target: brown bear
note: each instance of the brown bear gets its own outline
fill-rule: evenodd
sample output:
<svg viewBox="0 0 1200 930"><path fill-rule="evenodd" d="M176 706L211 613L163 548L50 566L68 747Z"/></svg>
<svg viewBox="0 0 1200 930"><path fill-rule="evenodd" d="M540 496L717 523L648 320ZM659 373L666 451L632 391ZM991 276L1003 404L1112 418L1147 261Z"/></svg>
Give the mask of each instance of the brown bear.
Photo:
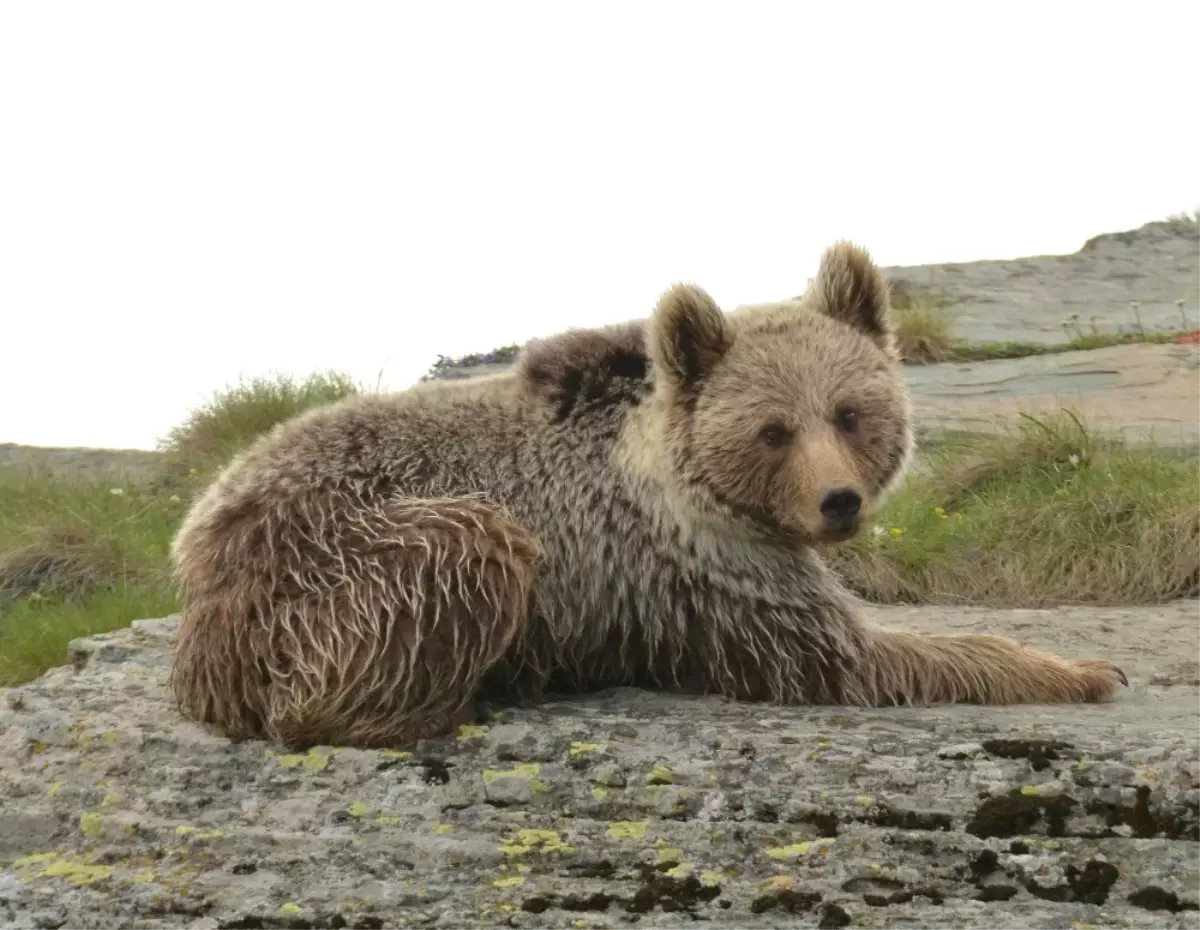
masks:
<svg viewBox="0 0 1200 930"><path fill-rule="evenodd" d="M724 313L701 288L679 285L664 293L649 320L565 333L526 345L512 370L478 379L423 383L397 394L357 396L284 423L236 458L192 508L172 547L185 602L169 680L183 712L238 737L266 737L288 744L397 745L449 732L490 695L531 700L544 691L585 690L621 685L713 693L745 701L865 705L942 702L1083 702L1109 699L1125 676L1109 661L1064 659L991 635L922 635L873 627L860 619L855 600L814 552L814 544L848 539L904 472L912 451L910 407L890 325L887 282L862 248L840 242L824 252L817 275L800 299Z"/></svg>

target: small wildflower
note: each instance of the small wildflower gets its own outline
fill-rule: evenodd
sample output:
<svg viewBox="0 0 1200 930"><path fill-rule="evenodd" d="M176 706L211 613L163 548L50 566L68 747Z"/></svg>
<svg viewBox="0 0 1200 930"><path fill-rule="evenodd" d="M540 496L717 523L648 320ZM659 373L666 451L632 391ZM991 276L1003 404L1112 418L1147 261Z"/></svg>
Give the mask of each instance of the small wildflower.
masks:
<svg viewBox="0 0 1200 930"><path fill-rule="evenodd" d="M1130 301L1130 307L1135 310L1140 308L1141 304L1141 301L1135 301Z"/></svg>
<svg viewBox="0 0 1200 930"><path fill-rule="evenodd" d="M872 534L876 536L880 536L884 534L885 530L882 526L878 525L874 525L871 530Z"/></svg>
<svg viewBox="0 0 1200 930"><path fill-rule="evenodd" d="M179 503L181 499L178 495L172 494L169 498L170 502L175 503Z"/></svg>
<svg viewBox="0 0 1200 930"><path fill-rule="evenodd" d="M1178 308L1182 308L1184 306L1185 300L1181 298L1175 301L1175 304Z"/></svg>
<svg viewBox="0 0 1200 930"><path fill-rule="evenodd" d="M194 467L190 467L188 472L190 476L194 476L198 474L198 470Z"/></svg>
<svg viewBox="0 0 1200 930"><path fill-rule="evenodd" d="M1072 466L1077 467L1080 462L1080 457L1077 453L1073 453L1069 455L1068 460Z"/></svg>
<svg viewBox="0 0 1200 930"><path fill-rule="evenodd" d="M897 538L903 535L904 531L902 528L896 527L892 527L889 531L890 535Z"/></svg>
<svg viewBox="0 0 1200 930"><path fill-rule="evenodd" d="M948 515L944 508L940 506L934 507L934 511L941 519L947 519Z"/></svg>
<svg viewBox="0 0 1200 930"><path fill-rule="evenodd" d="M124 492L122 488L110 488L110 494L116 496L122 496Z"/></svg>

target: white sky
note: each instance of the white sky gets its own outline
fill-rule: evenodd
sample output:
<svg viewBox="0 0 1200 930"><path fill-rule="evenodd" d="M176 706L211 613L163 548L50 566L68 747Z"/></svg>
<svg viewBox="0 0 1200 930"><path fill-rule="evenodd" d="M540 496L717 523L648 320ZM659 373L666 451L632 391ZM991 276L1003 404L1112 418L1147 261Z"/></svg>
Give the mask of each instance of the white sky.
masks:
<svg viewBox="0 0 1200 930"><path fill-rule="evenodd" d="M480 351L564 328L643 316L672 280L694 279L727 306L799 293L826 243L844 235L866 244L882 264L910 264L1074 251L1092 234L1134 227L1200 203L1195 49L1200 3L957 3L579 2L84 2L16 1L0 4L0 442L148 448L189 409L241 375L337 369L397 389L413 382L438 355Z"/></svg>

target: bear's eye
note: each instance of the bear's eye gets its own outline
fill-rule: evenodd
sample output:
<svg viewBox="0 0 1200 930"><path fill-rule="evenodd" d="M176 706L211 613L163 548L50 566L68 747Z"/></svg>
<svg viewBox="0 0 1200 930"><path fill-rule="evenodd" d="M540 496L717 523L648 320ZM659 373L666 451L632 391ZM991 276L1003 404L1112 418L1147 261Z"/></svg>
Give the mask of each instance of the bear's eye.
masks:
<svg viewBox="0 0 1200 930"><path fill-rule="evenodd" d="M858 412L852 408L840 408L836 414L836 421L839 428L848 433L852 433L856 431L859 419Z"/></svg>
<svg viewBox="0 0 1200 930"><path fill-rule="evenodd" d="M759 437L766 445L777 448L786 445L791 439L791 435L790 431L779 425L772 424L767 426L760 430Z"/></svg>

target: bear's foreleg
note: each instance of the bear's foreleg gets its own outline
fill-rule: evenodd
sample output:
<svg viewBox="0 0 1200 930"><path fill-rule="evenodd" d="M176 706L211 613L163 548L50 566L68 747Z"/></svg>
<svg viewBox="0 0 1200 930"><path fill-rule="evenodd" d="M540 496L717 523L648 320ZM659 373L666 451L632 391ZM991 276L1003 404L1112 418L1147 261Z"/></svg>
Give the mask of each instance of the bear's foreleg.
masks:
<svg viewBox="0 0 1200 930"><path fill-rule="evenodd" d="M330 491L247 515L243 509L223 526L219 518L184 542L181 572L187 593L170 682L183 710L199 720L224 725L231 736L267 737L297 748L314 745L393 746L449 732L469 718L481 679L505 654L527 619L540 550L536 540L485 502L472 498L442 500L350 497Z"/></svg>
<svg viewBox="0 0 1200 930"><path fill-rule="evenodd" d="M1123 671L1111 663L1097 659L1071 660L1025 646L1002 636L982 634L962 635L922 634L871 628L864 639L865 655L846 681L848 692L870 704L902 703L925 704L958 702L997 705L1032 703L1077 703L1110 701L1119 686L1128 683Z"/></svg>

